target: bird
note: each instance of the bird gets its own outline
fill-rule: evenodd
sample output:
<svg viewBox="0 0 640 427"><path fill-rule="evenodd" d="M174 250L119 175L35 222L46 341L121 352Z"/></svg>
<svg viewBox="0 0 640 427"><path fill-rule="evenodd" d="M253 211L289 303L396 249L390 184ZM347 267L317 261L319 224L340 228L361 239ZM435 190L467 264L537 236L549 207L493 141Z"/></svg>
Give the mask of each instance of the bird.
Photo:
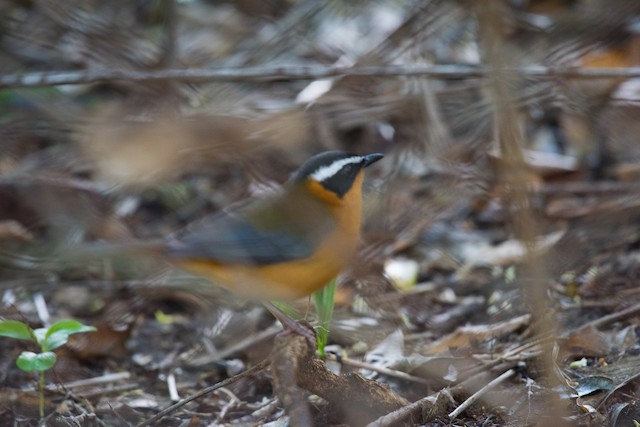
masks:
<svg viewBox="0 0 640 427"><path fill-rule="evenodd" d="M290 318L274 305L272 301L291 301L309 295L322 288L345 268L355 253L359 241L362 218L363 186L365 169L385 156L379 153L361 155L340 151L327 151L313 156L301 165L280 188L277 192L261 197L242 201L211 215L165 238L149 241L136 241L90 245L74 248L59 248L56 264L72 259L76 261L91 258L126 254L158 257L175 266L199 276L245 299L259 301L281 322L286 332L295 332L305 337L311 346L315 346L315 335L306 328Z"/></svg>
<svg viewBox="0 0 640 427"><path fill-rule="evenodd" d="M207 279L246 299L287 301L310 295L336 277L350 261L358 246L362 217L362 190L365 168L383 158L379 153L359 155L341 151L328 151L313 156L297 169L275 194L245 201L202 220L163 242L159 250L163 258L177 267Z"/></svg>

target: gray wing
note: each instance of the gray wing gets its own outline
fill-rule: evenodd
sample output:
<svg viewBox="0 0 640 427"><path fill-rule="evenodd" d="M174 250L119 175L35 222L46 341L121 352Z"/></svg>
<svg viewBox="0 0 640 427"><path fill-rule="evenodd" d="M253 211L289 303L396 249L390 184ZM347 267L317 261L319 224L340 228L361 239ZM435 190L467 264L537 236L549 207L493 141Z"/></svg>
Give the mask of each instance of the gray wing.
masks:
<svg viewBox="0 0 640 427"><path fill-rule="evenodd" d="M278 263L309 257L319 242L329 231L334 223L317 214L318 206L302 206L293 210L285 210L275 202L270 203L266 210L264 204L257 204L246 209L239 209L243 214L237 211L221 212L206 220L177 238L167 246L166 252L169 257L191 259L208 259L227 263L251 265ZM258 213L263 211L276 212L270 217L262 217Z"/></svg>

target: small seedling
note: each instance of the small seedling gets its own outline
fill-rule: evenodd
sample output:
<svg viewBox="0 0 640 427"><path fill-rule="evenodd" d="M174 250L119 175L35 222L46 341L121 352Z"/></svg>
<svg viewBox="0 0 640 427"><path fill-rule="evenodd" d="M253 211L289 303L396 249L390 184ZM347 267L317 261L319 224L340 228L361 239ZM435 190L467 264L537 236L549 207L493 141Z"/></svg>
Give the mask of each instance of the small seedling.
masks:
<svg viewBox="0 0 640 427"><path fill-rule="evenodd" d="M319 324L316 329L317 335L318 353L320 357L325 357L325 347L328 340L329 330L330 324L333 316L335 291L337 286L335 279L321 289L313 293L313 297L316 310L318 316Z"/></svg>
<svg viewBox="0 0 640 427"><path fill-rule="evenodd" d="M334 279L321 289L313 293L313 299L318 319L319 325L315 328L317 337L317 349L319 357L325 357L325 347L328 340L329 331L329 327L332 320L334 307L334 299L337 286L336 280ZM271 301L271 303L286 315L295 320L299 320L304 317L293 307L285 303L277 301Z"/></svg>
<svg viewBox="0 0 640 427"><path fill-rule="evenodd" d="M39 345L40 349L39 353L24 351L17 357L16 364L20 370L27 372L39 371L39 414L42 419L44 416L44 372L52 367L56 364L57 358L53 350L67 343L69 336L73 334L87 332L96 331L95 327L85 325L75 320L62 320L55 323L47 328L39 328L34 330L24 323L19 321L8 320L4 321L0 321L0 336L31 341Z"/></svg>

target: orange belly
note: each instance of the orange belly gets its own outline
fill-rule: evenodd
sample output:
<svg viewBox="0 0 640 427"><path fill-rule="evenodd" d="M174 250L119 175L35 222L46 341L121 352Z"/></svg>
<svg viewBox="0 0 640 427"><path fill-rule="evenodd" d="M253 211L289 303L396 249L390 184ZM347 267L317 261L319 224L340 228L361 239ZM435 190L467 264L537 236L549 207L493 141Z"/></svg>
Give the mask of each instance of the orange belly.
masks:
<svg viewBox="0 0 640 427"><path fill-rule="evenodd" d="M343 268L347 265L354 253L357 245L357 236L347 236L343 234L329 239L321 245L318 251L310 257L292 261L263 265L223 265L215 261L203 259L191 259L171 260L175 265L193 273L202 276L244 298L266 300L290 300L306 296L321 288L338 275Z"/></svg>

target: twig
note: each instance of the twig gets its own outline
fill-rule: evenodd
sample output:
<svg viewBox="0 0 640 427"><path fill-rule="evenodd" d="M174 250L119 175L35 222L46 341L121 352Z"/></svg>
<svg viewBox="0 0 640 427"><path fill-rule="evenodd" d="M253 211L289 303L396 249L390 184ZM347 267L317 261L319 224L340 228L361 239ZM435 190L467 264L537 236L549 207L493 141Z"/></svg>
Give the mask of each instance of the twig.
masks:
<svg viewBox="0 0 640 427"><path fill-rule="evenodd" d="M588 326L598 328L617 321L623 320L623 319L636 316L640 314L640 304L636 304L621 311L609 314L610 315L603 316L587 323L579 328L580 329L584 328Z"/></svg>
<svg viewBox="0 0 640 427"><path fill-rule="evenodd" d="M113 386L106 388L99 388L87 390L82 390L81 395L74 393L72 389L67 393L78 398L83 400L90 399L97 396L100 397L104 397L105 395L109 395L118 394L136 389L139 389L139 385L135 383L125 383L125 384Z"/></svg>
<svg viewBox="0 0 640 427"><path fill-rule="evenodd" d="M606 401L618 391L623 387L632 382L636 380L640 377L640 371L628 377L623 379L619 384L614 385L614 387L610 390L607 393L597 405L595 410L599 410Z"/></svg>
<svg viewBox="0 0 640 427"><path fill-rule="evenodd" d="M241 341L221 350L213 354L208 354L187 362L189 367L196 367L203 366L216 361L224 359L235 353L240 352L263 341L274 337L279 332L283 330L279 323L256 334L250 335Z"/></svg>
<svg viewBox="0 0 640 427"><path fill-rule="evenodd" d="M170 373L167 377L167 387L169 392L170 398L170 400L175 402L180 400L179 394L177 388L176 380L175 375L174 373Z"/></svg>
<svg viewBox="0 0 640 427"><path fill-rule="evenodd" d="M510 369L499 376L487 384L479 390L464 401L464 402L448 415L452 419L456 418L464 411L468 408L478 400L485 394L490 390L506 380L515 374L515 369Z"/></svg>
<svg viewBox="0 0 640 427"><path fill-rule="evenodd" d="M280 80L311 80L336 77L352 76L369 77L422 77L449 80L447 79L478 78L485 77L496 72L493 68L464 65L435 65L431 66L411 65L389 65L387 66L361 66L355 67L333 66L291 66L197 69L172 69L149 71L114 70L33 72L0 76L0 89L96 83L107 81L120 81L124 80L132 82L174 80L192 83L215 82L273 81ZM500 70L503 74L515 74L521 77L557 78L640 78L640 67L618 68L574 68L533 65L519 68L507 68Z"/></svg>
<svg viewBox="0 0 640 427"><path fill-rule="evenodd" d="M338 357L329 353L325 355L328 360L335 361L344 365L370 370L384 375L422 384L430 384L428 381L422 378L413 376L407 373L383 367L377 366L367 363L347 358Z"/></svg>
<svg viewBox="0 0 640 427"><path fill-rule="evenodd" d="M555 183L545 184L533 190L536 193L547 195L555 195L568 193L575 194L600 194L609 195L612 193L626 193L634 191L638 191L638 187L637 183L608 181L603 181L601 182L575 182Z"/></svg>
<svg viewBox="0 0 640 427"><path fill-rule="evenodd" d="M129 372L122 372L118 373L107 374L97 377L79 380L74 381L60 384L50 384L45 388L49 391L53 391L57 390L61 388L68 389L83 387L85 387L113 382L130 379L131 375ZM23 389L26 391L31 391L35 389L32 387Z"/></svg>
<svg viewBox="0 0 640 427"><path fill-rule="evenodd" d="M136 425L136 427L144 427L152 424L171 412L173 412L181 407L194 400L212 392L220 388L225 387L239 380L263 369L270 364L270 359L267 358L245 371L227 379L216 384L201 390L185 398L161 411L154 416Z"/></svg>
<svg viewBox="0 0 640 427"><path fill-rule="evenodd" d="M440 410L444 399L448 401L454 401L448 390L441 390L435 395L429 395L408 405L382 416L376 420L368 424L367 427L384 427L401 425L411 418L416 417L421 413L423 414L427 413L432 415L426 418L421 416L420 422L427 422L433 420L432 416L437 414Z"/></svg>

